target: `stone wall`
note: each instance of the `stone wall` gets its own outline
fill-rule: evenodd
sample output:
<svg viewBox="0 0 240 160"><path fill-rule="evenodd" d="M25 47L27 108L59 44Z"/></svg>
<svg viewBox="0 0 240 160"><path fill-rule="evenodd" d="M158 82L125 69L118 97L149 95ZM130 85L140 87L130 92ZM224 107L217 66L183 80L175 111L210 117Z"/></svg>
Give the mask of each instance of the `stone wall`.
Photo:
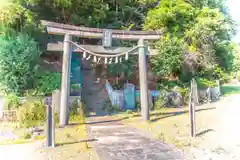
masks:
<svg viewBox="0 0 240 160"><path fill-rule="evenodd" d="M52 104L55 110L55 112L59 114L60 110L60 105L61 101L60 103L61 92L59 90L55 90L53 93L52 100ZM69 109L71 109L73 102L77 99L81 99L81 97L79 96L70 96L69 99L69 106L68 104Z"/></svg>

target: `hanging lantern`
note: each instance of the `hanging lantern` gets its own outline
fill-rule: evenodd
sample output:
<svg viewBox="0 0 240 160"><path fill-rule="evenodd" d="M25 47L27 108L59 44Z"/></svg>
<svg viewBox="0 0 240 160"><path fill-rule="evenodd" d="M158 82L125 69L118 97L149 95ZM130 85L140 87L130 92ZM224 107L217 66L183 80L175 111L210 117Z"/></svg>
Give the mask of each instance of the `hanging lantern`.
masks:
<svg viewBox="0 0 240 160"><path fill-rule="evenodd" d="M93 61L94 62L96 63L97 62L97 58L98 57L94 56Z"/></svg>
<svg viewBox="0 0 240 160"><path fill-rule="evenodd" d="M126 53L125 56L125 60L128 60L128 53Z"/></svg>
<svg viewBox="0 0 240 160"><path fill-rule="evenodd" d="M90 55L85 59L88 60L91 58L91 55Z"/></svg>
<svg viewBox="0 0 240 160"><path fill-rule="evenodd" d="M107 64L108 60L109 59L105 58L105 64Z"/></svg>
<svg viewBox="0 0 240 160"><path fill-rule="evenodd" d="M85 59L87 55L87 52L85 50L83 54L83 59Z"/></svg>
<svg viewBox="0 0 240 160"><path fill-rule="evenodd" d="M115 58L115 63L118 63L118 57Z"/></svg>
<svg viewBox="0 0 240 160"><path fill-rule="evenodd" d="M98 59L97 63L100 63L101 57L99 58Z"/></svg>

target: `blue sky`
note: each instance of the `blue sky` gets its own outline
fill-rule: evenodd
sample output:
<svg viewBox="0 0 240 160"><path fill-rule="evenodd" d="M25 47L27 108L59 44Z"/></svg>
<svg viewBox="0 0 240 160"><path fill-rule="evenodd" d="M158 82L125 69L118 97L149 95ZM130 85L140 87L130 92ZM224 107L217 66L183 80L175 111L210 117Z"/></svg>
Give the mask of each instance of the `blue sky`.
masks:
<svg viewBox="0 0 240 160"><path fill-rule="evenodd" d="M240 0L228 0L228 6L230 10L230 12L234 20L239 24L240 24ZM238 28L238 33L234 39L234 41L240 42L240 25Z"/></svg>

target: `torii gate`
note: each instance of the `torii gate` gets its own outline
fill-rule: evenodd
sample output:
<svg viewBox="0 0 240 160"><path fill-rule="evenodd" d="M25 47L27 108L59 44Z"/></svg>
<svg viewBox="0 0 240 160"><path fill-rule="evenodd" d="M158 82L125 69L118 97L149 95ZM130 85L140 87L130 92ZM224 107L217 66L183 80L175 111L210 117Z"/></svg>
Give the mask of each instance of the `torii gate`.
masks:
<svg viewBox="0 0 240 160"><path fill-rule="evenodd" d="M141 110L142 118L145 120L149 120L148 92L147 73L146 47L144 45L144 40L156 40L160 39L162 32L152 31L135 31L113 30L109 30L103 29L82 27L46 21L43 20L42 23L46 28L48 34L62 35L64 36L64 40L63 44L48 44L48 50L53 51L63 51L62 81L61 82L61 95L60 118L60 125L63 126L68 124L67 111L68 101L70 93L70 70L71 56L72 50L80 52L83 52L83 58L86 58L88 61L92 56L95 63L100 62L101 58L105 59L105 63L112 63L113 58L116 63L121 62L123 55L127 60L129 54L139 54L139 68L140 90ZM76 43L72 41L72 36L92 38L101 39L105 36L105 44L109 48L105 49L103 46L89 45L81 45ZM127 40L131 40L138 41L138 45L132 48L119 47L117 48L111 47L111 38L116 39ZM148 49L149 54L153 56L155 52L149 52L149 47ZM87 58L87 54L89 55Z"/></svg>

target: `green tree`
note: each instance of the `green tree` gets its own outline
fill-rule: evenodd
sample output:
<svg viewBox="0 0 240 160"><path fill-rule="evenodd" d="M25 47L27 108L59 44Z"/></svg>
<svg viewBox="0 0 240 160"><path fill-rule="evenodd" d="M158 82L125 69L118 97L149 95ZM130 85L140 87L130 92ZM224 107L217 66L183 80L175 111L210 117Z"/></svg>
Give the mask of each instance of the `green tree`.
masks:
<svg viewBox="0 0 240 160"><path fill-rule="evenodd" d="M181 44L185 43L181 40L175 37L164 36L161 40L157 42L156 47L158 50L158 55L151 59L152 67L152 68L157 74L157 76L165 78L169 76L176 75L178 75L180 72L182 68L182 62L184 59L184 46Z"/></svg>
<svg viewBox="0 0 240 160"><path fill-rule="evenodd" d="M6 21L4 23L12 24L16 24L20 21L23 27L27 22L34 23L39 23L39 20L42 19L68 24L81 25L93 27L108 28L126 28L130 29L134 27L140 29L144 21L144 15L149 8L149 6L144 5L137 0L108 0L104 1L100 0L83 0L79 1L71 0L5 0L4 10L3 8L0 12L2 16L1 19Z"/></svg>
<svg viewBox="0 0 240 160"><path fill-rule="evenodd" d="M187 1L181 0L175 0L171 1L165 0L161 0L159 5L155 8L149 11L145 21L144 29L157 30L163 30L164 32L163 38L156 44L166 44L166 46L157 47L159 54L157 59L153 58L152 63L153 66L158 66L164 68L168 68L168 71L172 70L174 74L174 71L173 63L178 62L175 70L183 69L177 74L181 75L181 72L189 72L193 75L202 70L212 70L219 66L224 70L229 71L232 69L233 60L231 43L231 38L235 31L235 26L233 21L229 15L223 1L217 0L205 0L201 1L197 0L191 0ZM159 68L155 67L155 71L159 75L168 76L169 72L164 72ZM185 55L183 60L177 62L176 54L179 55ZM176 48L174 49L168 49L168 53L163 53L166 48ZM177 42L177 41L181 42L181 45L176 45L173 41ZM164 66L159 66L160 63L161 65L164 58ZM168 58L166 58L166 54L168 54ZM163 57L162 59L158 57ZM178 54L176 53L177 49Z"/></svg>

